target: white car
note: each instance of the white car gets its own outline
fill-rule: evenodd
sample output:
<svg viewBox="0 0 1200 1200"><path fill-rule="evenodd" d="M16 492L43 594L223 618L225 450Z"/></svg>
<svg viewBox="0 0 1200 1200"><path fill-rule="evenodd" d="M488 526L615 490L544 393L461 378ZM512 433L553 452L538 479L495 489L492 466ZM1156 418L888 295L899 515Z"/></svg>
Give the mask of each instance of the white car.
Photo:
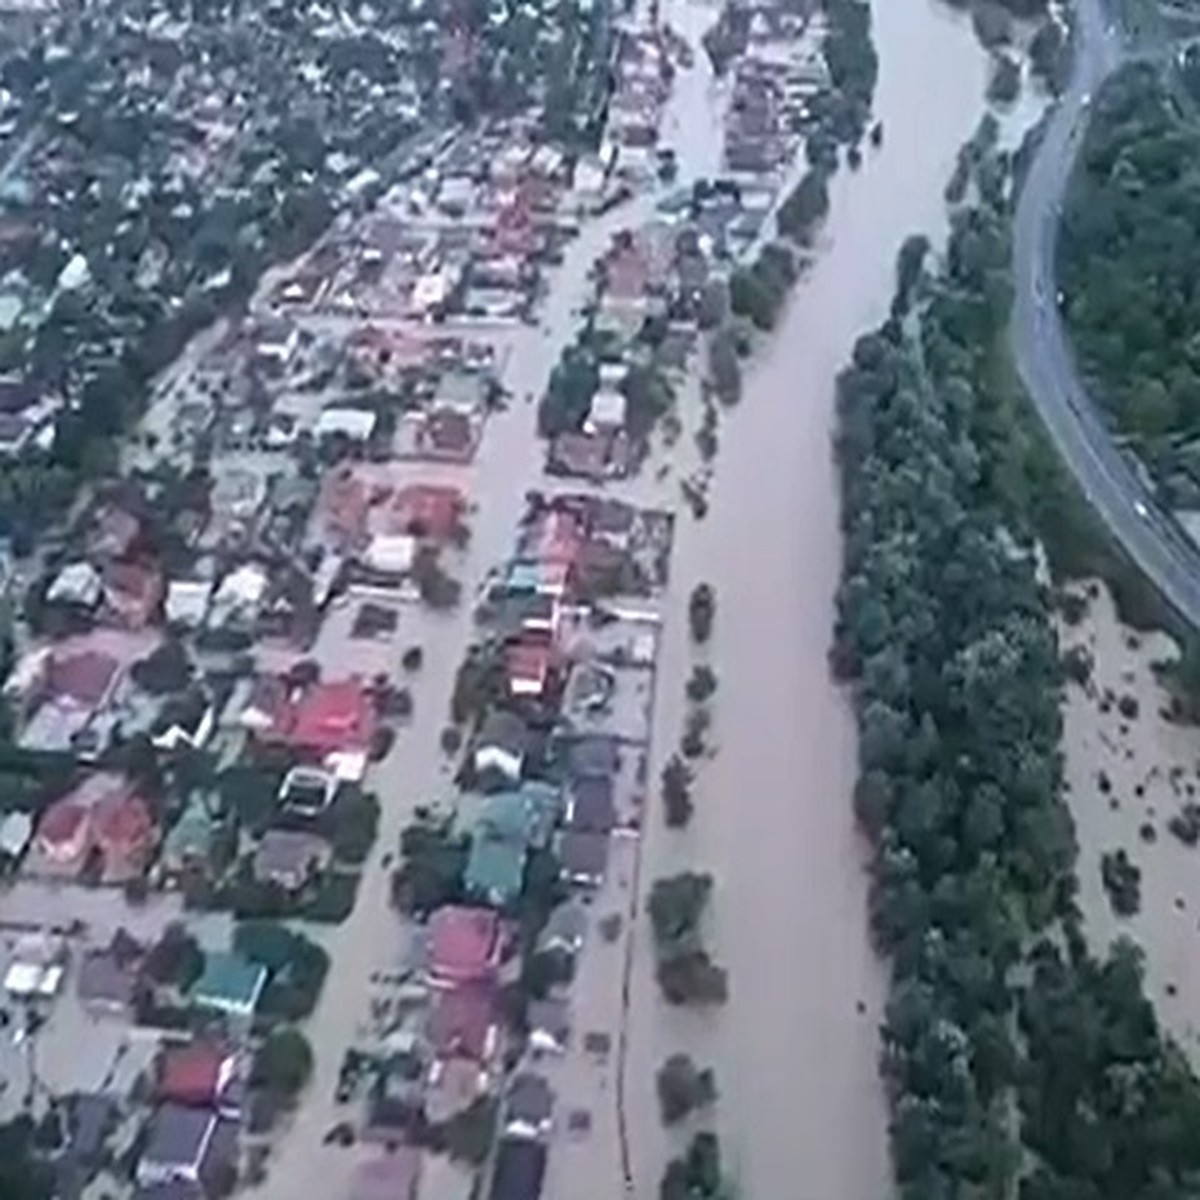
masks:
<svg viewBox="0 0 1200 1200"><path fill-rule="evenodd" d="M1145 503L1138 501L1134 501L1134 509L1138 516L1144 520L1148 519L1149 515L1149 510Z"/></svg>

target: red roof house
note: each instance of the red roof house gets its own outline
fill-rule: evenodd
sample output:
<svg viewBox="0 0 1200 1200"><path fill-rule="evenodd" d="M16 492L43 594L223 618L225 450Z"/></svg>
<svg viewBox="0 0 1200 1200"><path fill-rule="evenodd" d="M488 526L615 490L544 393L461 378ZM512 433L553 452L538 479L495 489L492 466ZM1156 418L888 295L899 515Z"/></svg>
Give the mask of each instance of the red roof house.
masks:
<svg viewBox="0 0 1200 1200"><path fill-rule="evenodd" d="M43 691L45 699L68 699L84 707L96 707L106 698L119 670L119 662L113 657L95 649L51 656L48 660Z"/></svg>
<svg viewBox="0 0 1200 1200"><path fill-rule="evenodd" d="M190 1044L165 1048L159 1058L156 1097L159 1102L169 1102L191 1107L221 1109L230 1106L238 1076L238 1059L236 1054L214 1042L198 1041Z"/></svg>
<svg viewBox="0 0 1200 1200"><path fill-rule="evenodd" d="M404 488L396 493L388 507L389 533L402 533L443 541L448 540L456 529L465 506L462 493L455 487L442 485L416 484Z"/></svg>
<svg viewBox="0 0 1200 1200"><path fill-rule="evenodd" d="M335 753L368 752L375 734L378 721L373 699L358 679L349 679L335 682L318 683L305 690L298 700L288 705L277 720L275 733L294 747L323 757Z"/></svg>
<svg viewBox="0 0 1200 1200"><path fill-rule="evenodd" d="M549 644L524 640L510 644L505 650L505 670L509 692L514 696L540 697L544 692L550 677L553 662L553 653Z"/></svg>
<svg viewBox="0 0 1200 1200"><path fill-rule="evenodd" d="M497 1046L498 1030L494 1007L494 989L487 985L466 985L439 992L430 1011L426 1032L435 1055L439 1058L455 1056L468 1058L476 1062L485 1062L494 1054Z"/></svg>
<svg viewBox="0 0 1200 1200"><path fill-rule="evenodd" d="M103 572L104 602L118 623L128 629L141 629L151 622L159 607L165 593L165 582L161 571L156 567L148 564L128 562L116 562L107 564Z"/></svg>
<svg viewBox="0 0 1200 1200"><path fill-rule="evenodd" d="M44 813L36 831L35 847L41 856L45 867L54 873L74 874L81 870L90 845L90 809L67 796L51 804Z"/></svg>
<svg viewBox="0 0 1200 1200"><path fill-rule="evenodd" d="M130 781L113 772L95 772L46 809L38 826L35 843L39 868L51 874L73 876L81 871L93 853L99 854L103 881L120 884L140 875L148 863L158 838L158 828L149 806L136 792Z"/></svg>
<svg viewBox="0 0 1200 1200"><path fill-rule="evenodd" d="M562 510L551 510L543 514L534 532L533 541L534 557L544 562L572 563L578 560L585 538L584 529L575 514Z"/></svg>
<svg viewBox="0 0 1200 1200"><path fill-rule="evenodd" d="M369 501L367 489L355 475L351 467L347 465L327 474L317 504L318 520L323 533L337 546L347 548L358 545L365 539Z"/></svg>
<svg viewBox="0 0 1200 1200"><path fill-rule="evenodd" d="M429 923L430 950L429 979L432 986L440 988L456 988L465 984L486 982L492 979L499 964L502 948L501 928L498 914L492 910L465 906L446 906L433 913Z"/></svg>
<svg viewBox="0 0 1200 1200"><path fill-rule="evenodd" d="M124 780L95 804L92 819L94 843L103 856L105 881L118 882L139 876L147 865L158 838L158 827L147 803Z"/></svg>

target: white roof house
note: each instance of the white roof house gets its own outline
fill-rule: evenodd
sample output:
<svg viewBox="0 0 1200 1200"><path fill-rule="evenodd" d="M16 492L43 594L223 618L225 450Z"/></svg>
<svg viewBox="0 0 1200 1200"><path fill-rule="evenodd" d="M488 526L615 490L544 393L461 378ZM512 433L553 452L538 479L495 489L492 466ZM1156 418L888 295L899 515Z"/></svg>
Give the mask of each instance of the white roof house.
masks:
<svg viewBox="0 0 1200 1200"><path fill-rule="evenodd" d="M103 588L102 580L98 571L89 562L81 561L67 565L56 577L47 592L46 599L53 603L67 603L89 608L94 607L100 600Z"/></svg>
<svg viewBox="0 0 1200 1200"><path fill-rule="evenodd" d="M410 535L400 534L379 534L371 538L363 555L364 562L373 569L388 574L401 574L409 571L412 567L416 551L416 539Z"/></svg>
<svg viewBox="0 0 1200 1200"><path fill-rule="evenodd" d="M627 401L623 393L610 388L602 388L593 396L584 428L587 433L618 430L624 428L626 419Z"/></svg>
<svg viewBox="0 0 1200 1200"><path fill-rule="evenodd" d="M319 415L314 432L315 437L319 440L332 436L340 435L352 441L364 441L372 435L377 423L377 416L375 412L364 409L344 407L332 407L324 410Z"/></svg>
<svg viewBox="0 0 1200 1200"><path fill-rule="evenodd" d="M31 838L33 830L33 820L27 812L14 811L7 814L0 823L0 853L14 859L19 857L25 850Z"/></svg>
<svg viewBox="0 0 1200 1200"><path fill-rule="evenodd" d="M203 624L209 608L213 591L212 581L188 580L172 580L168 585L164 609L167 623L189 627L198 627Z"/></svg>

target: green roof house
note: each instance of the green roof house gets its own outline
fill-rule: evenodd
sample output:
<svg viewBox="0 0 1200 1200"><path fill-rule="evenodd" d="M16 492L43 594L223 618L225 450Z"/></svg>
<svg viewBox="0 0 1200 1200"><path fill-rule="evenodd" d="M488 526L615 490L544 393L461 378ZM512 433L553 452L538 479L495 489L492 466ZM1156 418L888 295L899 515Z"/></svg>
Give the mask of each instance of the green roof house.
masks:
<svg viewBox="0 0 1200 1200"><path fill-rule="evenodd" d="M551 785L531 780L519 788L487 796L472 832L471 845L464 881L468 891L494 905L503 906L515 899L522 890L527 855L531 849L546 847L561 810L559 791Z"/></svg>
<svg viewBox="0 0 1200 1200"><path fill-rule="evenodd" d="M190 991L189 998L194 1007L223 1014L232 1018L248 1020L252 1018L268 979L267 969L259 963L252 962L233 952L215 952L206 954L203 972Z"/></svg>
<svg viewBox="0 0 1200 1200"><path fill-rule="evenodd" d="M468 892L493 905L503 906L514 900L522 890L527 849L524 841L496 835L480 824L473 833L470 851L464 877L465 886Z"/></svg>
<svg viewBox="0 0 1200 1200"><path fill-rule="evenodd" d="M169 875L179 875L191 869L205 871L210 867L212 854L215 846L217 823L204 797L198 794L190 799L183 812L165 837L161 858L162 869Z"/></svg>
<svg viewBox="0 0 1200 1200"><path fill-rule="evenodd" d="M533 780L525 782L518 788L492 794L486 798L481 808L477 826L486 826L496 835L522 840L528 848L541 848L547 845L562 810L561 794L556 786L540 781Z"/></svg>

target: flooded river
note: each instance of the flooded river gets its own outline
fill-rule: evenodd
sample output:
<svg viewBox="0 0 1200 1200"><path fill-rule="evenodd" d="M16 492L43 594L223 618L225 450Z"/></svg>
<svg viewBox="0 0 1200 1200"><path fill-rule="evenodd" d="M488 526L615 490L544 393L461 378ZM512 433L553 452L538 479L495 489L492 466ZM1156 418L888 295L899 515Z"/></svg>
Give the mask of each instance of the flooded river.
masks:
<svg viewBox="0 0 1200 1200"><path fill-rule="evenodd" d="M885 124L885 141L856 174L839 173L821 253L774 336L759 347L740 408L723 419L710 514L704 522L681 521L662 667L655 738L658 763L672 751L681 727L683 682L689 667L685 597L693 584L705 578L717 588L718 612L710 657L721 680L715 707L716 758L701 770L696 815L686 834L666 833L658 817L649 823L643 881L688 865L712 871L717 881L711 937L717 958L730 970L731 999L724 1011L704 1018L665 1009L656 994L646 937L641 937L631 1029L630 1130L639 1197L654 1196L666 1149L654 1108L653 1071L664 1055L677 1047L716 1067L721 1094L717 1125L741 1194L757 1198L784 1192L798 1200L875 1200L889 1191L884 1104L877 1076L877 1028L884 991L884 970L869 951L865 929L866 883L850 810L856 758L853 717L845 697L831 683L826 664L840 561L836 469L830 454L834 379L857 334L883 319L892 293L895 255L906 234L944 234L943 188L955 156L982 113L986 63L967 26L927 0L887 0L873 7L881 66L876 107Z"/></svg>

